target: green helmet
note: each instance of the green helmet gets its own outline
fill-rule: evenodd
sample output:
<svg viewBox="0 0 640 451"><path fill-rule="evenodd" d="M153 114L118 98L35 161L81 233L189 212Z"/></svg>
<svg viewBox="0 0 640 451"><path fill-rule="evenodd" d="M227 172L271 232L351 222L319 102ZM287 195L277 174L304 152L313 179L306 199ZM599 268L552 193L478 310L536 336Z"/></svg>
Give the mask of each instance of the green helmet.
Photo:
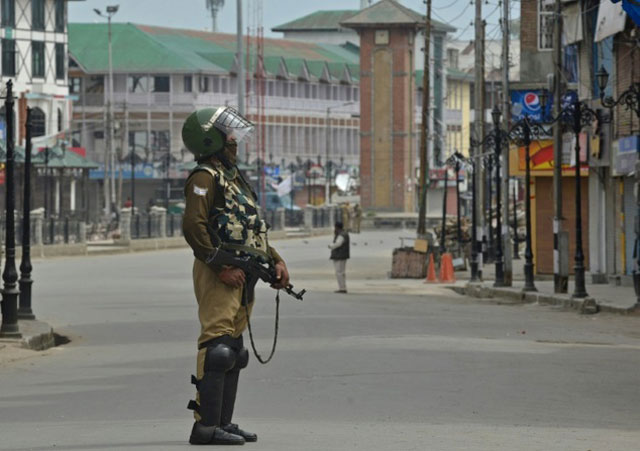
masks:
<svg viewBox="0 0 640 451"><path fill-rule="evenodd" d="M187 149L194 154L196 160L214 155L223 150L228 136L233 136L238 143L253 131L254 125L230 107L220 107L218 108L207 108L195 111L187 117L182 129L182 139Z"/></svg>

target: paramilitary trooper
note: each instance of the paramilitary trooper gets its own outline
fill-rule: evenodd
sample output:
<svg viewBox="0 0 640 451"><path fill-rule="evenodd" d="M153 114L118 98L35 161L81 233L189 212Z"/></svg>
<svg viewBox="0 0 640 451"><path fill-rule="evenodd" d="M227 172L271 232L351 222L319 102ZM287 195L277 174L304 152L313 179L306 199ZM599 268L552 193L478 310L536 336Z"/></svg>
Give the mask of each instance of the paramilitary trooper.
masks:
<svg viewBox="0 0 640 451"><path fill-rule="evenodd" d="M236 267L213 265L211 256L219 249L251 252L274 260L278 282L272 286L277 289L287 287L289 276L285 263L275 250L268 245L266 223L260 219L255 194L236 166L237 143L251 133L254 126L231 107L200 109L187 117L182 130L182 138L187 149L193 153L198 164L188 177L185 188L186 205L183 220L184 236L194 252L193 280L201 331L198 341L197 376L191 378L197 389L197 399L189 403L189 408L194 410L195 422L189 440L191 444L240 444L257 440L257 435L243 430L231 422L233 413L240 370L247 366L249 354L243 343L242 334L246 327L253 302L251 298L243 305L243 292L246 288L244 271Z"/></svg>

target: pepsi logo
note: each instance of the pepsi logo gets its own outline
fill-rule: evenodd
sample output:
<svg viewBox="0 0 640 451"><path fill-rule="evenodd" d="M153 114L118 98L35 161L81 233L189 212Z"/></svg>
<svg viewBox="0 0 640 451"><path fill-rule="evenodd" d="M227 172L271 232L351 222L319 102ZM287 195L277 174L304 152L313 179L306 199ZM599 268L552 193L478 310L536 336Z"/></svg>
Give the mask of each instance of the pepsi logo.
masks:
<svg viewBox="0 0 640 451"><path fill-rule="evenodd" d="M531 111L535 112L540 110L541 108L539 96L535 93L534 92L530 92L525 94L524 99L524 103L525 107Z"/></svg>

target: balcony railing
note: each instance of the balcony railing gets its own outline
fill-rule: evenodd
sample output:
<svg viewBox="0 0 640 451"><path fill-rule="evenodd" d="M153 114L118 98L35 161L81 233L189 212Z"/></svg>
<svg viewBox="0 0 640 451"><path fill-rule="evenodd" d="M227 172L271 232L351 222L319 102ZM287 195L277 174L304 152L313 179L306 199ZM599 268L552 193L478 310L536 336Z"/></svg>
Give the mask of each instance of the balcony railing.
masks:
<svg viewBox="0 0 640 451"><path fill-rule="evenodd" d="M118 105L127 104L129 108L159 108L173 106L194 108L216 105L237 105L237 94L209 93L182 93L178 94L162 93L129 93L115 92L114 97L114 104ZM332 114L359 114L359 101L349 105L344 105L348 100L343 99L337 100L312 99L293 97L264 96L264 106L266 110L280 110L326 112L327 107L333 107ZM105 95L101 93L81 95L79 99L75 104L76 108L84 106L91 107L102 107L105 103ZM249 95L246 106L249 110L257 108L258 100L256 96Z"/></svg>

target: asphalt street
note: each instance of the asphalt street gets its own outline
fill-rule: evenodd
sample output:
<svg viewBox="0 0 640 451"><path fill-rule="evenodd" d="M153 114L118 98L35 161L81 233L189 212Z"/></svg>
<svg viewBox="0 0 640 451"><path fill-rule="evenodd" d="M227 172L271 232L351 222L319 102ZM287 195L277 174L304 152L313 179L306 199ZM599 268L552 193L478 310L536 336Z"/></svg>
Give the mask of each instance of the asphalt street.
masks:
<svg viewBox="0 0 640 451"><path fill-rule="evenodd" d="M235 422L259 434L259 442L244 447L272 451L315 450L638 450L640 441L640 317L602 314L587 316L546 306L512 304L465 298L442 287L387 279L392 251L410 231L376 232L353 236L352 258L347 267L349 295L335 294L336 284L328 254L328 237L295 239L273 243L287 261L296 288L308 288L304 303L282 295L279 339L275 358L267 365L260 365L254 357L241 375ZM71 343L0 366L0 450L185 450L193 417L185 407L195 392L189 377L195 370L196 340L199 330L191 283L192 255L186 250L54 259L34 263L34 313L70 339ZM274 328L274 290L260 287L252 324L260 352L268 353Z"/></svg>

